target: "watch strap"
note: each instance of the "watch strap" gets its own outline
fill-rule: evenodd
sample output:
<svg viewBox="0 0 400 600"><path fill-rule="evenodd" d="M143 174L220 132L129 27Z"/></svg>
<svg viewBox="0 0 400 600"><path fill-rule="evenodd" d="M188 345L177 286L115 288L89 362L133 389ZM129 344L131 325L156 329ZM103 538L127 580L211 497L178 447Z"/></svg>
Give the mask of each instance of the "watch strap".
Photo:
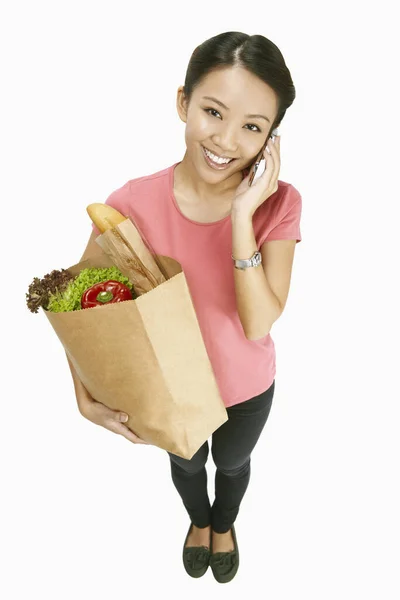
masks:
<svg viewBox="0 0 400 600"><path fill-rule="evenodd" d="M256 251L250 259L235 259L232 254L232 260L233 258L235 268L242 269L246 269L250 267L254 267L259 266L262 262L262 256L260 252Z"/></svg>

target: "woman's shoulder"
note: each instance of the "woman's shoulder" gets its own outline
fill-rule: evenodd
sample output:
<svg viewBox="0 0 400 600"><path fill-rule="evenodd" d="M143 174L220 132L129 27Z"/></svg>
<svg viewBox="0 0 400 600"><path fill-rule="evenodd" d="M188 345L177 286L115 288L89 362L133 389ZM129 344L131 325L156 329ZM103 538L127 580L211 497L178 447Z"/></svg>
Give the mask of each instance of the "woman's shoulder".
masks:
<svg viewBox="0 0 400 600"><path fill-rule="evenodd" d="M299 202L301 203L301 194L294 185L288 182L278 179L278 189L259 207L258 211L260 215L264 216L273 214L276 215L283 212L287 212L295 205Z"/></svg>
<svg viewBox="0 0 400 600"><path fill-rule="evenodd" d="M143 198L150 193L152 194L169 184L169 179L173 165L152 173L132 178L127 181L122 185L110 193L105 203L121 211L127 211L132 204L135 198Z"/></svg>
<svg viewBox="0 0 400 600"><path fill-rule="evenodd" d="M291 183L278 179L278 187L277 194L282 201L283 199L287 202L292 202L290 203L296 202L301 199L301 195L297 188Z"/></svg>
<svg viewBox="0 0 400 600"><path fill-rule="evenodd" d="M162 184L169 181L169 179L172 170L175 165L171 165L161 170L137 177L131 179L125 184L132 190L139 187L146 186L150 186Z"/></svg>

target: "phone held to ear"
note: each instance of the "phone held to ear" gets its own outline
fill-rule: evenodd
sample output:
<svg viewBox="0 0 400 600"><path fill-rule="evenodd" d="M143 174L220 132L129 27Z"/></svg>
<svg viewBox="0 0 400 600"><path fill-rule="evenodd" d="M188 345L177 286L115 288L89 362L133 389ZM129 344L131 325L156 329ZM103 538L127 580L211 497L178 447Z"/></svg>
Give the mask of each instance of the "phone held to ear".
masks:
<svg viewBox="0 0 400 600"><path fill-rule="evenodd" d="M265 159L263 156L265 149L267 146L269 139L275 139L278 134L278 129L274 129L270 137L270 138L268 136L262 148L257 156L255 161L251 167L250 171L250 175L248 184L249 186L253 185L264 172L266 166Z"/></svg>

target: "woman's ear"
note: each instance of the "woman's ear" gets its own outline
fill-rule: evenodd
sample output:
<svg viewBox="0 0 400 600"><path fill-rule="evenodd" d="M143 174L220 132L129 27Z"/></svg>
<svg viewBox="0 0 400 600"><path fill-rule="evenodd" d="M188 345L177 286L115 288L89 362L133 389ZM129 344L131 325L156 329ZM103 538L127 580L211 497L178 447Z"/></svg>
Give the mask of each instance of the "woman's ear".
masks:
<svg viewBox="0 0 400 600"><path fill-rule="evenodd" d="M177 98L176 102L177 110L179 116L182 121L186 123L187 119L187 107L188 103L184 93L184 86L179 86L178 90L177 91Z"/></svg>

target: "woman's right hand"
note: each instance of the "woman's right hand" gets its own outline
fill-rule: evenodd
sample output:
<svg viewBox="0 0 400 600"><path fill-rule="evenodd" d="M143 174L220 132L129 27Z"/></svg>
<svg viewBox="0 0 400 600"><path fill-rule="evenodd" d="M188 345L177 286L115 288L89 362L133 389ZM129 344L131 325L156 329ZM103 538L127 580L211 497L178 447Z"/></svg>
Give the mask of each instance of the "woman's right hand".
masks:
<svg viewBox="0 0 400 600"><path fill-rule="evenodd" d="M127 426L123 424L123 417L126 417L125 421L129 420L127 414L117 410L113 410L92 398L92 397L85 389L85 393L81 393L77 399L78 407L81 415L90 421L124 437L135 444L143 444L150 445L149 443L141 439L132 432Z"/></svg>

